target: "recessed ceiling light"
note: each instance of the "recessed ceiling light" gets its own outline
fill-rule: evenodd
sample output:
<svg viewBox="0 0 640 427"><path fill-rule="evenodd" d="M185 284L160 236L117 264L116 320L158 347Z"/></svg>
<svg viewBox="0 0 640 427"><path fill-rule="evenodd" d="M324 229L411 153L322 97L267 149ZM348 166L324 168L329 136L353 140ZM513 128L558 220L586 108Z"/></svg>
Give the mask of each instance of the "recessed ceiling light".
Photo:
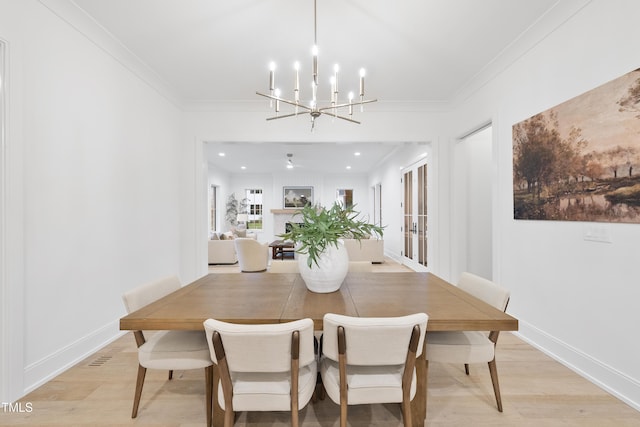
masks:
<svg viewBox="0 0 640 427"><path fill-rule="evenodd" d="M241 169L244 170L246 169L246 166L241 166Z"/></svg>
<svg viewBox="0 0 640 427"><path fill-rule="evenodd" d="M362 154L359 152L355 152L354 154L355 156L359 156Z"/></svg>
<svg viewBox="0 0 640 427"><path fill-rule="evenodd" d="M225 153L224 152L220 152L217 154L221 157L224 157L225 155Z"/></svg>
<svg viewBox="0 0 640 427"><path fill-rule="evenodd" d="M347 170L351 169L351 166L346 166L346 169L349 169Z"/></svg>

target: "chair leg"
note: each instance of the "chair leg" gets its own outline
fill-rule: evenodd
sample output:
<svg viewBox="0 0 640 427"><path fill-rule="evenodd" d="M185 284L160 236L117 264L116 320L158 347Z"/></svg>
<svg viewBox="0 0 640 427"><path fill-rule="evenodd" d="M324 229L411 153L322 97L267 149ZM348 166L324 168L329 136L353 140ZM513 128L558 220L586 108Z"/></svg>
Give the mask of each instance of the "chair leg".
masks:
<svg viewBox="0 0 640 427"><path fill-rule="evenodd" d="M224 427L232 427L235 421L235 414L232 408L225 408L224 421Z"/></svg>
<svg viewBox="0 0 640 427"><path fill-rule="evenodd" d="M428 403L428 383L429 365L429 361L425 359L425 371L424 375L425 381L425 397L424 416L424 420L426 424L427 413ZM423 351L423 356L424 354L424 349Z"/></svg>
<svg viewBox="0 0 640 427"><path fill-rule="evenodd" d="M139 365L135 391L133 408L132 413L132 418L136 418L137 416L142 391L145 377L146 373L146 368L140 365Z"/></svg>
<svg viewBox="0 0 640 427"><path fill-rule="evenodd" d="M212 427L213 403L213 365L212 365L205 368L205 383L206 391L205 389L206 409L206 423L207 427Z"/></svg>
<svg viewBox="0 0 640 427"><path fill-rule="evenodd" d="M347 427L347 408L348 406L346 402L341 402L340 409L340 427Z"/></svg>
<svg viewBox="0 0 640 427"><path fill-rule="evenodd" d="M403 423L404 427L412 427L413 424L412 421L411 400L408 397L405 401L405 398L401 404L401 408L403 420Z"/></svg>
<svg viewBox="0 0 640 427"><path fill-rule="evenodd" d="M488 362L488 365L490 373L494 391L496 399L498 411L503 412L499 385L498 378L497 367L495 357L492 361Z"/></svg>
<svg viewBox="0 0 640 427"><path fill-rule="evenodd" d="M466 375L469 375L469 364L465 364L464 367L465 365L465 371Z"/></svg>
<svg viewBox="0 0 640 427"><path fill-rule="evenodd" d="M173 370L169 370L169 372L168 379L171 380L172 380L173 376Z"/></svg>

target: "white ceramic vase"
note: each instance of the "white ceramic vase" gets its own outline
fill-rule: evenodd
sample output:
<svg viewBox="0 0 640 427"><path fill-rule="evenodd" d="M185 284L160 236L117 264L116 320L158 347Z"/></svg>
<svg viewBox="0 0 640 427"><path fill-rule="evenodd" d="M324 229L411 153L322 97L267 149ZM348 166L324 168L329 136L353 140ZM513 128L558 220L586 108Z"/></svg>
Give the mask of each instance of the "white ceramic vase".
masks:
<svg viewBox="0 0 640 427"><path fill-rule="evenodd" d="M338 241L338 247L331 244L318 256L318 266L314 262L310 268L307 263L308 255L297 253L298 259L299 271L308 289L313 292L320 293L330 293L338 290L343 282L348 272L349 262L348 253L342 241Z"/></svg>

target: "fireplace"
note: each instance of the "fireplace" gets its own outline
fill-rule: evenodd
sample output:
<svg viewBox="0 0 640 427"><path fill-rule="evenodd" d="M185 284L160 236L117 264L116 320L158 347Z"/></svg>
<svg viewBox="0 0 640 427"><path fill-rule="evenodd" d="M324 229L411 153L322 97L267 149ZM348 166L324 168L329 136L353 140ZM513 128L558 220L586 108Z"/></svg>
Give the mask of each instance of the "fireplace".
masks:
<svg viewBox="0 0 640 427"><path fill-rule="evenodd" d="M292 209L272 209L271 212L273 215L273 226L274 234L277 236L286 232L286 223L296 223L299 218L298 214L298 210Z"/></svg>
<svg viewBox="0 0 640 427"><path fill-rule="evenodd" d="M292 229L292 222L287 222L285 225L285 232L287 233L291 231ZM304 226L304 223L294 223L299 226Z"/></svg>

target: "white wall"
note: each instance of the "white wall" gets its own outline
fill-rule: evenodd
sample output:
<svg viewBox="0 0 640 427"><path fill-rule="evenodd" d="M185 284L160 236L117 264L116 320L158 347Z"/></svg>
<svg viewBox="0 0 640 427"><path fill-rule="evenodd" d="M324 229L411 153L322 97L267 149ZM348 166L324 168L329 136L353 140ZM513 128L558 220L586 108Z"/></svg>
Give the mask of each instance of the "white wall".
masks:
<svg viewBox="0 0 640 427"><path fill-rule="evenodd" d="M241 106L224 104L213 106L207 111L188 112L186 116L188 133L194 135L202 140L218 142L244 142L248 141L275 142L397 142L430 140L442 126L440 120L441 116L436 114L432 116L409 106L405 109L392 104L378 102L376 106L366 110L362 118L362 125L356 125L343 121L331 121L330 117L319 118L314 131L310 132L309 121L305 119L266 121L267 113L263 110L256 111L249 107L241 110Z"/></svg>
<svg viewBox="0 0 640 427"><path fill-rule="evenodd" d="M583 235L585 224L578 222L528 221L513 220L512 183L512 125L635 69L640 65L636 52L640 51L640 38L637 33L637 18L640 14L640 2L633 0L608 1L593 0L557 29L550 28L551 33L488 84L469 96L453 114L449 134L460 134L487 120L493 120L496 198L494 204L494 279L511 289L512 294L509 311L520 320L520 334L634 406L640 409L640 340L636 339L640 316L637 303L640 299L637 270L638 256L637 243L640 239L640 226L636 224L605 224L613 236L610 244L585 241Z"/></svg>
<svg viewBox="0 0 640 427"><path fill-rule="evenodd" d="M373 218L373 213L370 209L370 193L366 174L356 174L345 173L325 176L323 184L324 189L323 198L325 206L330 207L337 199L337 189L353 189L353 202L355 206L355 210L359 212L363 218Z"/></svg>
<svg viewBox="0 0 640 427"><path fill-rule="evenodd" d="M4 283L7 293L20 296L10 302L15 311L1 329L18 348L3 348L3 365L11 357L11 369L15 376L7 388L4 377L2 401L11 401L90 353L118 334L118 319L125 313L120 294L136 285L167 274L180 272L180 226L179 193L181 178L179 166L182 113L119 63L37 1L0 0L0 37L8 41L10 70L8 110L12 129L7 142L12 167L17 169L10 183L10 191L23 187L24 199L21 207L9 206L9 214L22 209L23 240L7 240L9 247L24 251L10 266L23 265L24 276ZM7 354L22 356L20 360Z"/></svg>

